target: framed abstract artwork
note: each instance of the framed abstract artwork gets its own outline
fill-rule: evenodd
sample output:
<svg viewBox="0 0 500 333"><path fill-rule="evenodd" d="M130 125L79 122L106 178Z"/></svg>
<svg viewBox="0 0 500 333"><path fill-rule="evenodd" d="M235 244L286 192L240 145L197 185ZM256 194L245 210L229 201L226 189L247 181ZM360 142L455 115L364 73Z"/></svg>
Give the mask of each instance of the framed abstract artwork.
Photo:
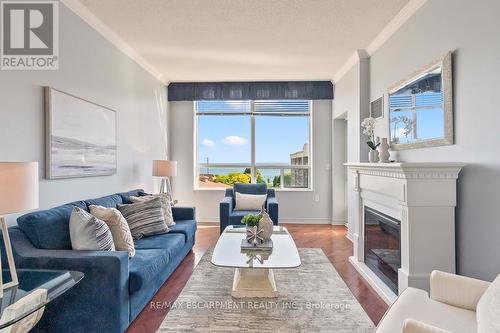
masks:
<svg viewBox="0 0 500 333"><path fill-rule="evenodd" d="M108 108L50 87L45 87L46 144L46 178L53 179L100 176L116 174L117 168L116 112Z"/></svg>

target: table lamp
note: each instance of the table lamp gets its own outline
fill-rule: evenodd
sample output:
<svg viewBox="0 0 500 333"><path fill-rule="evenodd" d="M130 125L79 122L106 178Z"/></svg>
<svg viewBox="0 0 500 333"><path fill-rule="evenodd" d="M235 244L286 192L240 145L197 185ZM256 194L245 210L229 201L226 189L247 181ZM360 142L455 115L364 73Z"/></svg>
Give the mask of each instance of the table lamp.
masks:
<svg viewBox="0 0 500 333"><path fill-rule="evenodd" d="M153 176L157 177L161 177L160 194L166 194L168 199L172 204L174 203L173 194L171 186L170 177L173 177L177 175L177 161L161 160L153 160Z"/></svg>
<svg viewBox="0 0 500 333"><path fill-rule="evenodd" d="M0 162L0 221L3 237L8 264L11 276L11 282L4 284L0 273L0 296L3 296L3 290L18 285L18 280L8 231L4 215L30 210L38 208L39 202L39 193L38 162ZM1 266L1 255L0 257L0 268Z"/></svg>

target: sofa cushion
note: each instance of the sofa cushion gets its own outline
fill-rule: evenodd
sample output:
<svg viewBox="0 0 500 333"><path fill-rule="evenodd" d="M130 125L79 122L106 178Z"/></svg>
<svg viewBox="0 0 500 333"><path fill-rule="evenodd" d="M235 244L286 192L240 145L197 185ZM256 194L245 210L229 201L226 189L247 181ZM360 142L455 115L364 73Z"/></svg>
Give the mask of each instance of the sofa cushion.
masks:
<svg viewBox="0 0 500 333"><path fill-rule="evenodd" d="M170 227L170 226L175 225L175 223L173 219L172 207L170 201L166 195L161 194L159 195L154 195L134 196L130 196L129 198L132 203L136 203L143 202L157 198L160 198L162 202L162 211L163 209L166 224Z"/></svg>
<svg viewBox="0 0 500 333"><path fill-rule="evenodd" d="M425 291L409 287L401 294L382 319L377 328L376 333L387 333L402 332L403 326L405 319L409 318L417 320L436 327L456 333L468 333L477 331L476 322L476 312L456 307L430 299Z"/></svg>
<svg viewBox="0 0 500 333"><path fill-rule="evenodd" d="M74 250L108 251L115 251L115 247L111 231L105 222L97 218L88 212L78 207L74 207L71 215L69 224L70 236L73 251Z"/></svg>
<svg viewBox="0 0 500 333"><path fill-rule="evenodd" d="M121 196L117 194L106 196L100 198L94 199L89 199L84 201L88 207L91 205L100 206L108 208L116 208L119 204L123 204L123 201Z"/></svg>
<svg viewBox="0 0 500 333"><path fill-rule="evenodd" d="M17 222L22 231L26 234L34 246L40 249L71 249L71 241L69 231L69 221L73 207L78 207L84 210L88 211L86 204L82 201L78 201L46 210L38 211L26 214L18 218Z"/></svg>
<svg viewBox="0 0 500 333"><path fill-rule="evenodd" d="M123 204L131 204L132 202L130 199L131 196L144 196L149 194L145 193L143 189L136 189L126 192L124 192L116 193L121 196Z"/></svg>
<svg viewBox="0 0 500 333"><path fill-rule="evenodd" d="M157 275L161 274L161 272L167 268L169 261L169 252L164 249L136 249L136 253L134 257L129 260L129 289L130 293L134 293L140 290L144 287L147 286L149 281L153 281Z"/></svg>
<svg viewBox="0 0 500 333"><path fill-rule="evenodd" d="M170 227L169 232L170 233L179 233L183 234L185 238L185 242L186 242L193 237L197 229L197 225L195 220L178 220L175 225Z"/></svg>
<svg viewBox="0 0 500 333"><path fill-rule="evenodd" d="M140 239L135 241L135 249L166 249L169 253L171 259L175 256L179 254L186 242L185 236L180 233L167 233L169 234L164 234L147 237Z"/></svg>
<svg viewBox="0 0 500 333"><path fill-rule="evenodd" d="M477 306L476 313L477 322L478 328L478 333L496 332L500 332L500 274L496 278L487 289L479 301Z"/></svg>
<svg viewBox="0 0 500 333"><path fill-rule="evenodd" d="M168 227L165 221L162 199L158 198L146 201L130 204L119 205L118 210L122 213L130 227L130 230L134 239L139 239L143 237L166 233L169 231Z"/></svg>
<svg viewBox="0 0 500 333"><path fill-rule="evenodd" d="M120 211L115 208L108 208L100 206L89 205L90 213L99 219L103 220L108 226L111 232L115 245L116 251L127 251L130 258L135 255L135 251L134 244L131 232L128 223L120 212Z"/></svg>

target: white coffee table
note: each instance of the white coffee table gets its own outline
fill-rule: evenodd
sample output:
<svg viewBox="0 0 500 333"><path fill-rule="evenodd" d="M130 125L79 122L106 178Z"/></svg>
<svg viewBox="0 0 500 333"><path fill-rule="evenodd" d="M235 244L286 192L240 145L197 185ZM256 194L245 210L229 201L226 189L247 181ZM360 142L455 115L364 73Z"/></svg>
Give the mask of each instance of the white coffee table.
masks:
<svg viewBox="0 0 500 333"><path fill-rule="evenodd" d="M275 226L273 236L272 234L273 247L272 251L256 250L241 250L241 242L246 236L245 228L235 228L229 225L222 234L219 239L214 250L212 258L212 264L222 267L231 267L236 268L232 288L232 296L236 298L253 297L277 297L278 293L274 276L273 269L285 269L299 267L301 263L297 248L292 237L284 227Z"/></svg>

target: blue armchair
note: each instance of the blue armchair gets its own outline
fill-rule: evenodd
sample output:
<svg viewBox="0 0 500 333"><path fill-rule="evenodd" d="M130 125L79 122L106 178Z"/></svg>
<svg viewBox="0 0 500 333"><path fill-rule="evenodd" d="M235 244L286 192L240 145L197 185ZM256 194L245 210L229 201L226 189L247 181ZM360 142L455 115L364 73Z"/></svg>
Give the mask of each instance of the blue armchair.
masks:
<svg viewBox="0 0 500 333"><path fill-rule="evenodd" d="M246 194L250 194L259 195L268 193L265 205L270 217L275 225L278 225L278 202L276 198L274 189L268 189L266 184L234 184L232 189L226 189L224 198L220 203L220 232L221 234L228 225L241 225L241 219L248 214L256 214L260 211L252 211L242 210L240 211L234 210L235 204L235 192Z"/></svg>

